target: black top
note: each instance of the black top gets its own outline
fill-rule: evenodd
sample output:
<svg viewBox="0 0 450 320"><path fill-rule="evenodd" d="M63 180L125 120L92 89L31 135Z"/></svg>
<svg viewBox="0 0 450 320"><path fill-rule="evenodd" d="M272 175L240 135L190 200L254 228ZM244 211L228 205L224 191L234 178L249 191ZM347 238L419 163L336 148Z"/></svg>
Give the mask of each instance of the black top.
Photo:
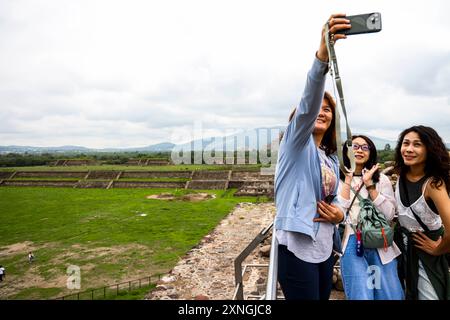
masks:
<svg viewBox="0 0 450 320"><path fill-rule="evenodd" d="M405 195L405 191L402 184L400 182L400 198L402 203L407 207L411 206L415 202L422 196L422 189L424 184L428 177L424 175L424 177L417 181L418 182L413 182L409 181L405 176L404 179L410 202ZM431 198L430 200L426 200L426 202L432 211L438 214L437 208Z"/></svg>

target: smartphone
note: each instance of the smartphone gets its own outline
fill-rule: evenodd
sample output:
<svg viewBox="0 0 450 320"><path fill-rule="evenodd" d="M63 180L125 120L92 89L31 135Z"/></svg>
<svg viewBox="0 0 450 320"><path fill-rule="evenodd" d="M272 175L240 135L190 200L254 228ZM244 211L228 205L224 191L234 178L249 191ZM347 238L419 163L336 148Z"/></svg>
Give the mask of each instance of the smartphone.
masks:
<svg viewBox="0 0 450 320"><path fill-rule="evenodd" d="M337 195L333 195L329 194L331 195L326 196L324 200L327 204L331 204L336 196Z"/></svg>
<svg viewBox="0 0 450 320"><path fill-rule="evenodd" d="M377 12L373 12L375 13L371 13L349 16L345 16L346 19L350 20L351 28L349 29L341 30L335 33L350 35L378 32L382 30L381 14Z"/></svg>

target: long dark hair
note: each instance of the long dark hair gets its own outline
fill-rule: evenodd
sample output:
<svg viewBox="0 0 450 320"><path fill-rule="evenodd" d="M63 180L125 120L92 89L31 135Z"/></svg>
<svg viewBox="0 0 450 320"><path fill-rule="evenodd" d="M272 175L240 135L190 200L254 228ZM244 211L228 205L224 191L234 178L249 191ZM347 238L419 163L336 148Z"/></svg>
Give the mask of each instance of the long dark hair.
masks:
<svg viewBox="0 0 450 320"><path fill-rule="evenodd" d="M327 156L336 152L337 150L336 136L335 129L336 123L335 119L336 119L335 115L336 109L336 104L333 98L329 92L325 91L324 94L324 99L327 100L332 110L332 118L331 123L329 127L326 131L322 139L320 146L321 149L324 150Z"/></svg>
<svg viewBox="0 0 450 320"><path fill-rule="evenodd" d="M376 147L372 140L366 136L364 135L353 135L352 137L352 141L357 138L361 138L365 140L369 147L369 157L367 161L364 165L364 169L365 168L369 170L376 164L377 164L377 152ZM343 158L344 164L348 169L350 166L350 161L348 157L347 152L348 148L346 144L344 142L343 149ZM379 170L378 170L373 173L372 179L374 183L378 183L380 178L380 174ZM341 170L340 174L340 178L343 180L346 179L344 175Z"/></svg>
<svg viewBox="0 0 450 320"><path fill-rule="evenodd" d="M409 168L404 162L401 153L401 148L405 135L411 132L416 132L419 136L421 141L427 150L424 172L425 170L425 176L432 177L431 184L438 189L444 182L446 186L447 192L450 192L450 175L449 177L450 169L450 156L441 138L433 128L420 125L418 126L413 126L403 131L399 136L395 152L395 170L399 173L401 178L405 178L406 173L408 172Z"/></svg>

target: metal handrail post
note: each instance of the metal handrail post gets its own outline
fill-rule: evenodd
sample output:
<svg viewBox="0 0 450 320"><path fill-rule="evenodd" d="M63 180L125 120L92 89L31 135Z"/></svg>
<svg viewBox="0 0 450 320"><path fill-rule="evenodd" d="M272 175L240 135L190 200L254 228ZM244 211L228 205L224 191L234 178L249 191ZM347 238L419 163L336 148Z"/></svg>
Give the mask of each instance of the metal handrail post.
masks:
<svg viewBox="0 0 450 320"><path fill-rule="evenodd" d="M273 223L270 224L270 225L261 231L239 255L234 261L235 273L235 285L237 289L235 296L236 300L244 300L243 287L243 278L242 263L248 256L257 246L260 243L265 239L268 232L272 227Z"/></svg>
<svg viewBox="0 0 450 320"><path fill-rule="evenodd" d="M266 293L265 300L277 300L277 281L278 259L278 242L276 236L276 230L273 225L272 232L272 236L270 256L268 275L267 283L266 288Z"/></svg>

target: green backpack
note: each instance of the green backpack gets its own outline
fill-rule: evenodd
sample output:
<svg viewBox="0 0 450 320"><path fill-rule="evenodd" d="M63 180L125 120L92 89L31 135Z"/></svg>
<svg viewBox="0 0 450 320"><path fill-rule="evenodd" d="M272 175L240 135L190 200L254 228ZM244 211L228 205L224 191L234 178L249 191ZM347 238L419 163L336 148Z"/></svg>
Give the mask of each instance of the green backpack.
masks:
<svg viewBox="0 0 450 320"><path fill-rule="evenodd" d="M355 192L355 197L357 196L359 200L359 204L360 208L357 225L354 231L361 230L362 242L363 247L368 248L386 248L392 245L394 236L394 230L390 225L383 213L379 212L370 199L364 199L359 193L360 187L356 193L352 188L353 192ZM352 202L353 205L354 198Z"/></svg>

